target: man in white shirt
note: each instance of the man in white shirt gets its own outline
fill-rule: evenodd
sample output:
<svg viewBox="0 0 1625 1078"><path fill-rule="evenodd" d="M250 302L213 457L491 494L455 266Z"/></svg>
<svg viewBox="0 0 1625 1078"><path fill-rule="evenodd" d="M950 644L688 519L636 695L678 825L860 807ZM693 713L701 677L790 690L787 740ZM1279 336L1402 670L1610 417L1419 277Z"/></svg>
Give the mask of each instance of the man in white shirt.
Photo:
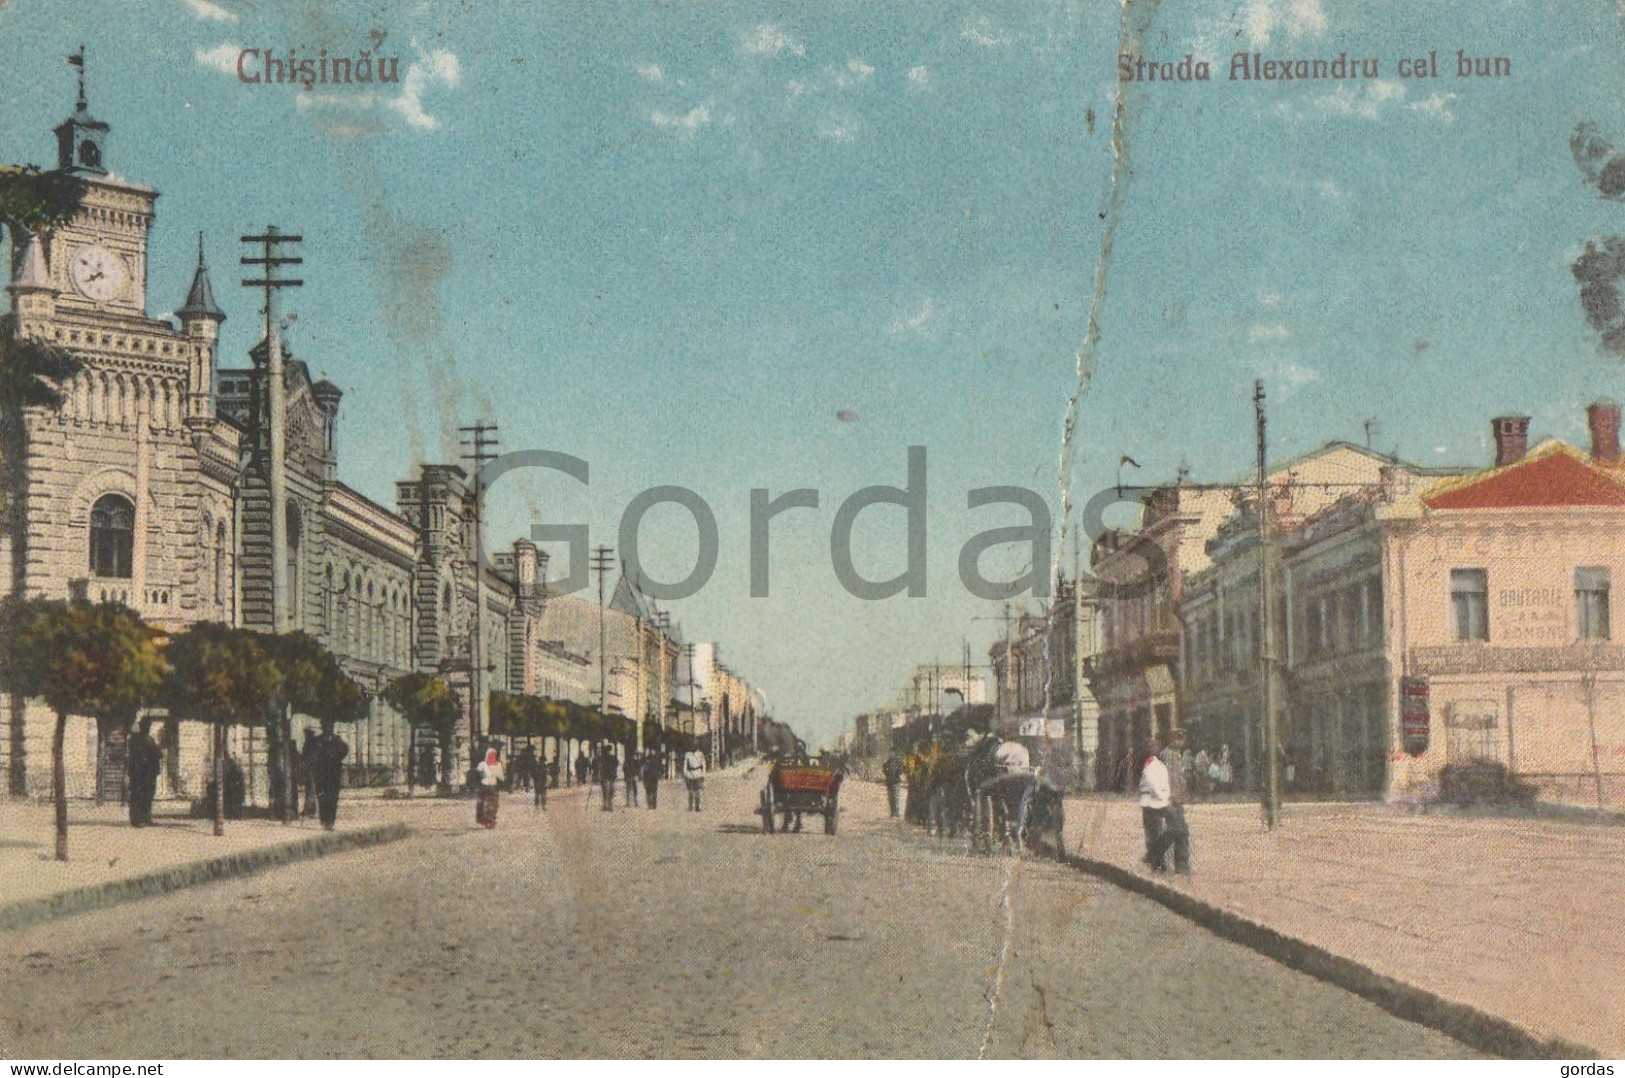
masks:
<svg viewBox="0 0 1625 1078"><path fill-rule="evenodd" d="M682 759L681 772L688 792L688 810L697 812L701 811L700 804L706 769L705 755L697 748L691 748Z"/></svg>
<svg viewBox="0 0 1625 1078"><path fill-rule="evenodd" d="M1169 771L1158 755L1161 745L1154 738L1143 764L1139 785L1146 850L1144 862L1155 871L1163 872L1161 841L1165 822L1164 814L1170 803L1171 794Z"/></svg>
<svg viewBox="0 0 1625 1078"><path fill-rule="evenodd" d="M1030 755L1027 749L1021 742L1012 739L1008 739L1001 742L995 751L993 759L996 767L1003 773L1018 773L1031 771Z"/></svg>

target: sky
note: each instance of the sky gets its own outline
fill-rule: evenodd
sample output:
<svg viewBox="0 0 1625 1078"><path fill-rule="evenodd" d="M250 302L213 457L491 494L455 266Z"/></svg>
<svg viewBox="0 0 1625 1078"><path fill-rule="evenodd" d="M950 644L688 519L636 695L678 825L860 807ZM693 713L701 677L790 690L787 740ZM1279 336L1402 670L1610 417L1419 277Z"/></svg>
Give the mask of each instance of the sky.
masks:
<svg viewBox="0 0 1625 1078"><path fill-rule="evenodd" d="M966 507L971 489L1012 484L1041 493L1059 521L1063 456L1075 506L1115 481L1122 455L1136 460L1125 480L1226 479L1246 472L1253 452L1251 382L1266 380L1272 454L1291 456L1336 438L1365 442L1423 464L1484 464L1492 414L1530 413L1534 433L1584 442L1583 404L1625 388L1583 315L1570 266L1590 238L1625 231L1625 208L1589 187L1569 147L1580 122L1625 145L1625 15L1616 0L1396 5L1329 0L971 3L268 3L263 0L0 1L0 161L53 163L51 128L73 109L74 74L63 58L84 43L91 111L112 126L106 161L116 175L162 191L152 238L148 313L162 317L183 299L201 229L223 307L222 357L236 367L260 333L256 301L236 284L237 237L269 223L306 237L288 340L297 355L345 390L338 444L341 478L387 506L418 463L455 457L458 425L496 422L503 450L554 449L588 461L590 484L535 470L511 475L491 490L489 544L502 547L537 523L590 525L593 542L616 546L623 511L641 490L668 484L695 490L715 514L721 548L714 576L698 594L668 604L688 639L720 641L723 659L767 695L772 713L818 743L893 696L914 663L985 658L1001 627L1002 604L968 594L956 574L960 548L977 532L1028 521L1017 506ZM836 508L860 487L904 484L909 445L927 449L926 595L866 601L844 592L831 565ZM398 58L398 83L315 87L242 83L241 50ZM696 527L683 508L662 504L645 515L638 545L647 576L672 583L695 563ZM1236 51L1280 59L1378 58L1376 80L1231 82ZM819 508L790 510L772 522L769 596L749 596L750 490L817 489ZM879 506L857 518L855 564L873 580L901 572L907 547L902 509ZM1213 63L1208 83L1119 82L1122 52ZM1013 543L982 559L989 579L1020 575L1034 551ZM1510 61L1509 78L1456 78L1456 51ZM1395 61L1434 52L1438 78L1400 79ZM1061 436L1075 394L1076 437ZM1071 570L1073 535L1055 553Z"/></svg>

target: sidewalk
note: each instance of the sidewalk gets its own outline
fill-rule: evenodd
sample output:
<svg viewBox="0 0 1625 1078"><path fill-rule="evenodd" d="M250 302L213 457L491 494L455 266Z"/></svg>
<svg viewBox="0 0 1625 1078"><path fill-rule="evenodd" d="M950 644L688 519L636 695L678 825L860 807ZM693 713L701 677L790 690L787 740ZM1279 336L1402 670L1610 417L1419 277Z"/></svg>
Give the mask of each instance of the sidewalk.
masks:
<svg viewBox="0 0 1625 1078"><path fill-rule="evenodd" d="M1288 804L1274 833L1264 829L1256 803L1199 804L1188 807L1194 875L1153 877L1140 862L1144 849L1139 807L1133 797L1088 796L1067 801L1068 852L1122 870L1188 897L1359 964L1378 974L1510 1022L1544 1039L1557 1038L1615 1057L1625 1056L1625 826L1588 822L1421 814L1382 804Z"/></svg>
<svg viewBox="0 0 1625 1078"><path fill-rule="evenodd" d="M334 833L324 832L314 819L286 825L266 819L227 820L224 837L212 835L212 820L187 818L180 802L158 803L152 827L132 829L124 807L76 800L69 803L69 862L55 862L54 814L50 804L18 800L0 801L0 931L79 911L349 849L391 841L410 833L403 822L416 814L389 808L404 803L345 799Z"/></svg>

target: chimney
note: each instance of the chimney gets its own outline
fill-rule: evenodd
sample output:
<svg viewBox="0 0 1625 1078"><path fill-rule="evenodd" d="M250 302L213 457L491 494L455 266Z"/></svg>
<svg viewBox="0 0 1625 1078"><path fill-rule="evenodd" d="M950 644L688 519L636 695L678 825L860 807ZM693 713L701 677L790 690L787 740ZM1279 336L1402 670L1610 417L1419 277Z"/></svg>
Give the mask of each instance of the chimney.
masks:
<svg viewBox="0 0 1625 1078"><path fill-rule="evenodd" d="M1530 417L1522 415L1508 415L1492 418L1492 433L1496 448L1495 467L1501 467L1516 463L1524 457L1527 450L1527 440Z"/></svg>
<svg viewBox="0 0 1625 1078"><path fill-rule="evenodd" d="M1616 401L1605 398L1596 401L1587 407L1587 412L1591 438L1591 453L1594 463L1613 464L1620 462L1620 436L1621 414L1620 406Z"/></svg>

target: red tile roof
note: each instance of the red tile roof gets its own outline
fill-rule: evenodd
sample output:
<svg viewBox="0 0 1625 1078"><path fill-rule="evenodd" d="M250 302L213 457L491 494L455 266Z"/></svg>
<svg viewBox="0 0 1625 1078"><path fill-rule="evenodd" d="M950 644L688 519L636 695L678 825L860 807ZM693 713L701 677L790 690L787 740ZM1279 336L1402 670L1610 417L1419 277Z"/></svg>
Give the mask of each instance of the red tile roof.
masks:
<svg viewBox="0 0 1625 1078"><path fill-rule="evenodd" d="M1495 509L1531 507L1596 506L1625 506L1625 485L1611 477L1609 473L1569 452L1559 451L1531 456L1520 462L1459 481L1425 499L1430 509Z"/></svg>

